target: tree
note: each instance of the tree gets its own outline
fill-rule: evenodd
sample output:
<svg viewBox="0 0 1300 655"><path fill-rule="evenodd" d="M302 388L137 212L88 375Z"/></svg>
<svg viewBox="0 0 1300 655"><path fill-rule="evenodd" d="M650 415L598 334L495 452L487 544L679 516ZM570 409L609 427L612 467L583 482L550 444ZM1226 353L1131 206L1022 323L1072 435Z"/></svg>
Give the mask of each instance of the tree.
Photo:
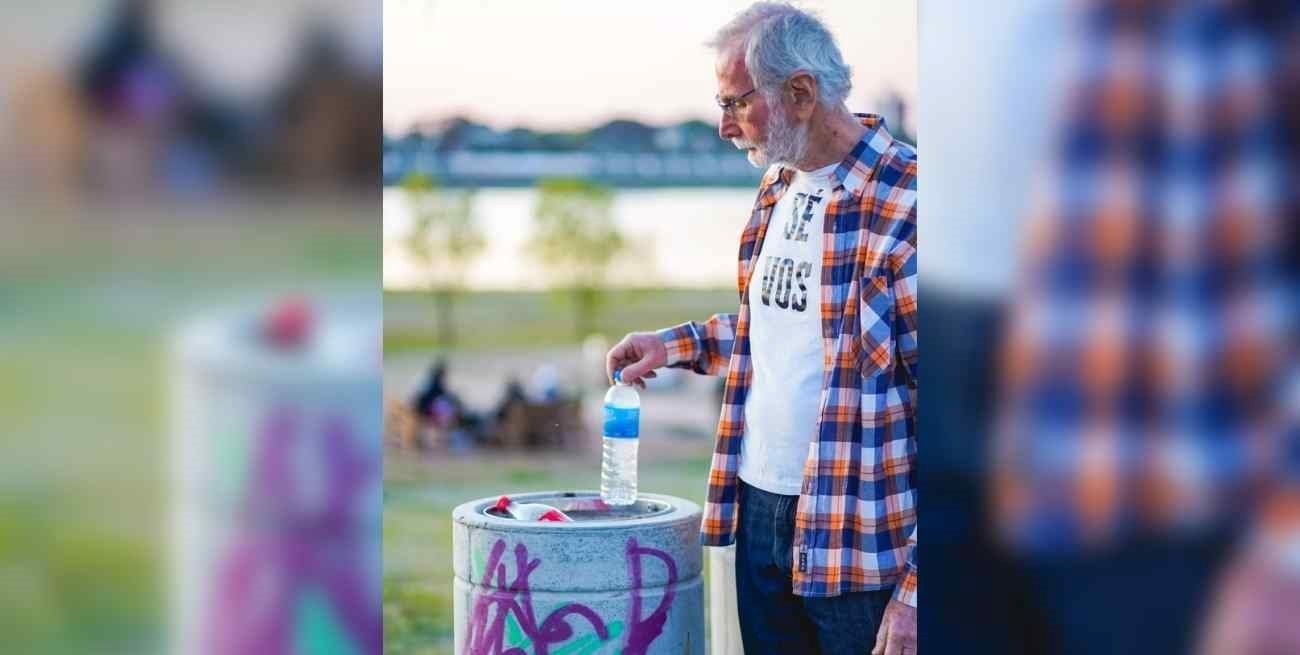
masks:
<svg viewBox="0 0 1300 655"><path fill-rule="evenodd" d="M558 289L565 291L571 300L574 312L576 336L584 339L591 331L604 299L606 272L611 261L625 246L625 240L614 223L612 209L613 192L607 187L576 179L549 179L538 182L539 194L534 216L535 230L529 242L529 249L549 271Z"/></svg>
<svg viewBox="0 0 1300 655"><path fill-rule="evenodd" d="M440 190L435 180L425 174L413 173L403 178L402 187L414 222L403 243L407 252L420 267L426 287L433 294L436 309L438 342L447 346L455 342L454 309L456 297L463 289L465 272L469 264L485 247L486 241L476 223L473 208L474 190L455 192Z"/></svg>

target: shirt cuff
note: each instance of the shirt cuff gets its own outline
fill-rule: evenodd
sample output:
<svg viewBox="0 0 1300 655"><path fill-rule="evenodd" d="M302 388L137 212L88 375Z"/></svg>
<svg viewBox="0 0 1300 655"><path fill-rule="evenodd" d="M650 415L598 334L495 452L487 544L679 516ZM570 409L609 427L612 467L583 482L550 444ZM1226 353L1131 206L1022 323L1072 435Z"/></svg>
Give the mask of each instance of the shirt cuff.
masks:
<svg viewBox="0 0 1300 655"><path fill-rule="evenodd" d="M660 330L656 333L665 347L667 354L666 366L672 366L694 361L698 352L699 337L695 327L692 323L688 322L676 326Z"/></svg>
<svg viewBox="0 0 1300 655"><path fill-rule="evenodd" d="M917 607L917 585L918 583L916 567L909 565L906 570L904 576L896 586L893 595L893 599L914 608Z"/></svg>

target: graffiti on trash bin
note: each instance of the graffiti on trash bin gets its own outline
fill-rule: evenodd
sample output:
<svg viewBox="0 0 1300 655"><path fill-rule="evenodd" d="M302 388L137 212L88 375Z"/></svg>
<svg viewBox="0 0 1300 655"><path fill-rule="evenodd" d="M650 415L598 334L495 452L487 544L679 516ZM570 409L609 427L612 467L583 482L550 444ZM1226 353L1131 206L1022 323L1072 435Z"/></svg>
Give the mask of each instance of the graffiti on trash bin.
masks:
<svg viewBox="0 0 1300 655"><path fill-rule="evenodd" d="M514 578L507 578L507 565L503 560L507 547L505 539L498 539L491 550L485 569L484 591L476 591L463 650L464 655L542 655L550 655L552 646L564 643L575 637L575 626L570 624L570 618L580 626L585 622L592 630L578 638L589 648L581 651L576 641L565 647L563 652L590 653L597 651L619 634L622 621L608 622L593 609L581 603L570 603L556 609L538 622L532 602L528 578L543 562L537 558L530 558L525 544L517 544L514 549ZM676 562L664 551L639 545L635 538L628 538L625 551L628 569L632 583L626 632L621 651L626 655L645 655L651 645L662 633L674 599L677 576ZM647 616L642 616L643 590L642 561L646 557L655 557L665 565L668 575L660 604ZM507 643L507 625L514 622L522 633L522 643Z"/></svg>
<svg viewBox="0 0 1300 655"><path fill-rule="evenodd" d="M204 635L206 653L258 653L293 652L322 639L333 640L360 653L377 654L382 651L382 618L378 599L371 596L365 556L372 544L367 528L370 518L357 499L378 484L379 464L359 444L343 417L328 417L318 429L292 408L279 408L270 414L258 436L238 520L231 522L235 533L216 565ZM293 467L304 448L316 449L320 468L305 473ZM310 491L313 480L323 488L322 499L314 502ZM254 520L268 516L280 521L267 530Z"/></svg>

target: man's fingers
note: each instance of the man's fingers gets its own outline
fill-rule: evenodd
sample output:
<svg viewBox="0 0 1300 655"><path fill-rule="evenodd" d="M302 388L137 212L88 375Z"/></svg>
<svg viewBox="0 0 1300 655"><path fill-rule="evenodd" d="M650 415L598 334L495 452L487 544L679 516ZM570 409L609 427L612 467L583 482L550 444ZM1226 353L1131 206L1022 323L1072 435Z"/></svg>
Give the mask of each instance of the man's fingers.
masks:
<svg viewBox="0 0 1300 655"><path fill-rule="evenodd" d="M902 655L903 648L900 640L892 637L892 635L887 641L884 653L887 655Z"/></svg>
<svg viewBox="0 0 1300 655"><path fill-rule="evenodd" d="M905 613L887 613L885 621L889 627L884 649L884 655L903 655L907 653L915 655L916 649L914 628L909 626L910 616Z"/></svg>
<svg viewBox="0 0 1300 655"><path fill-rule="evenodd" d="M883 617L875 639L875 644L870 655L883 655L885 651L885 647L888 634L888 622Z"/></svg>
<svg viewBox="0 0 1300 655"><path fill-rule="evenodd" d="M652 372L653 364L648 356L643 355L632 363L625 366L621 375L624 381L630 383L640 381L642 377L651 377L646 374Z"/></svg>
<svg viewBox="0 0 1300 655"><path fill-rule="evenodd" d="M606 367L607 379L613 384L613 373L619 366L624 357L624 352L626 349L627 339L625 338L617 344L607 353L606 362Z"/></svg>
<svg viewBox="0 0 1300 655"><path fill-rule="evenodd" d="M613 376L615 371L621 368L625 368L640 359L642 355L638 352L631 335L626 336L611 349L607 355L606 367L607 377L612 385L614 381Z"/></svg>
<svg viewBox="0 0 1300 655"><path fill-rule="evenodd" d="M621 378L629 384L634 384L644 378L656 378L653 369L664 364L663 346L652 333L634 333L628 335L609 351L606 362L607 376L612 383L614 370L622 369Z"/></svg>

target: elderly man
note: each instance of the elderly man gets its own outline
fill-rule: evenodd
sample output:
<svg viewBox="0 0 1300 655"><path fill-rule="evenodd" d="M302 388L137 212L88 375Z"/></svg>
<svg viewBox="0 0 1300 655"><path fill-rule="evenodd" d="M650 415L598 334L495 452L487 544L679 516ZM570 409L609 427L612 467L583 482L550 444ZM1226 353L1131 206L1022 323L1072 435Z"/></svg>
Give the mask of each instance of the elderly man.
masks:
<svg viewBox="0 0 1300 655"><path fill-rule="evenodd" d="M769 166L739 246L739 311L662 330L629 334L609 352L606 366L636 385L662 365L727 376L702 528L704 545L735 545L739 616L746 655L806 653L916 653L916 249L916 156L913 148L890 137L880 116L851 114L844 105L851 77L831 34L816 18L785 4L757 3L737 16L714 38L721 136L745 151L755 167Z"/></svg>

